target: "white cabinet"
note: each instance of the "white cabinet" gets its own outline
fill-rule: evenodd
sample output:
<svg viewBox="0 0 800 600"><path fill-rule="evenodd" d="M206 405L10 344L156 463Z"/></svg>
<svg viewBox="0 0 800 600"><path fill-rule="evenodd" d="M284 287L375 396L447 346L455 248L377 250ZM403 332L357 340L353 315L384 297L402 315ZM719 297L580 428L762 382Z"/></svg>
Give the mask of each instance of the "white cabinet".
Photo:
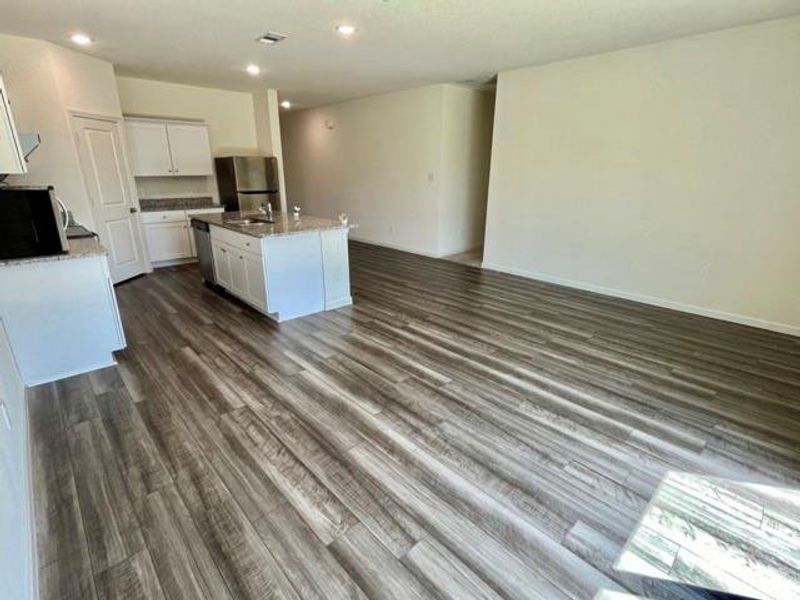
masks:
<svg viewBox="0 0 800 600"><path fill-rule="evenodd" d="M145 225L145 236L151 262L159 262L190 258L193 254L190 242L188 227L184 220L177 222L153 223Z"/></svg>
<svg viewBox="0 0 800 600"><path fill-rule="evenodd" d="M237 297L262 311L267 312L268 306L264 263L262 255L262 240L258 238L241 234L223 228L211 226L212 245L217 283Z"/></svg>
<svg viewBox="0 0 800 600"><path fill-rule="evenodd" d="M237 297L263 311L267 311L267 296L263 261L260 255L245 251L233 245L217 239L212 242L212 251L214 255L216 282Z"/></svg>
<svg viewBox="0 0 800 600"><path fill-rule="evenodd" d="M216 283L228 290L232 290L231 278L231 273L230 254L228 246L220 242L212 241L212 248Z"/></svg>
<svg viewBox="0 0 800 600"><path fill-rule="evenodd" d="M261 256L245 252L241 254L244 266L246 281L246 290L247 300L253 305L264 311L267 311L267 292L265 282L265 274L263 259Z"/></svg>
<svg viewBox="0 0 800 600"><path fill-rule="evenodd" d="M27 172L27 168L17 134L6 91L2 78L0 76L0 174L22 174Z"/></svg>
<svg viewBox="0 0 800 600"><path fill-rule="evenodd" d="M213 168L207 126L201 123L190 123L135 119L125 119L126 133L133 173L136 177L167 176L213 176Z"/></svg>
<svg viewBox="0 0 800 600"><path fill-rule="evenodd" d="M203 176L212 175L213 171L207 127L204 125L167 123L167 131L172 158L174 174L180 176Z"/></svg>
<svg viewBox="0 0 800 600"><path fill-rule="evenodd" d="M136 121L125 120L126 135L132 167L134 176L173 176L173 169L167 132L166 124L162 122Z"/></svg>
<svg viewBox="0 0 800 600"><path fill-rule="evenodd" d="M176 261L183 261L197 257L194 241L194 237L190 222L192 215L206 213L218 213L224 210L220 207L203 209L158 211L142 213L142 221L144 226L145 238L149 254L150 260L156 267L165 265L157 263L172 263Z"/></svg>

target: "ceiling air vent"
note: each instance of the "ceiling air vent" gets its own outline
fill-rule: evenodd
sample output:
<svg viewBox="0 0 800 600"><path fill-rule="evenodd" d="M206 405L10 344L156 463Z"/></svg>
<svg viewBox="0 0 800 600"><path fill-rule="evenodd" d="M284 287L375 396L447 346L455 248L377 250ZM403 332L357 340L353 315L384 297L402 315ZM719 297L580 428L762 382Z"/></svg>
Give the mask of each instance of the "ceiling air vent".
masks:
<svg viewBox="0 0 800 600"><path fill-rule="evenodd" d="M287 35L275 32L270 31L257 38L258 42L268 45L274 45L286 39Z"/></svg>

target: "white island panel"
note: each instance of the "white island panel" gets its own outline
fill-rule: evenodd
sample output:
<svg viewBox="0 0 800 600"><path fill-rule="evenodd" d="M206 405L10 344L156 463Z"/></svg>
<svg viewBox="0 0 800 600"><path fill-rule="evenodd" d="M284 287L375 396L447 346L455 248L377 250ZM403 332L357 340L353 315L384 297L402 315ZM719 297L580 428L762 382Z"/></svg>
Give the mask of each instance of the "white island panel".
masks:
<svg viewBox="0 0 800 600"><path fill-rule="evenodd" d="M76 259L27 262L0 265L0 316L4 321L8 337L25 384L32 386L115 364L112 352L125 347L125 340L105 254Z"/></svg>
<svg viewBox="0 0 800 600"><path fill-rule="evenodd" d="M348 229L339 229L320 232L322 252L325 293L325 310L330 310L353 304L350 290L348 242Z"/></svg>
<svg viewBox="0 0 800 600"><path fill-rule="evenodd" d="M282 321L316 313L325 310L322 253L319 232L264 238L264 251L266 271L266 286L269 312L277 314L278 321Z"/></svg>

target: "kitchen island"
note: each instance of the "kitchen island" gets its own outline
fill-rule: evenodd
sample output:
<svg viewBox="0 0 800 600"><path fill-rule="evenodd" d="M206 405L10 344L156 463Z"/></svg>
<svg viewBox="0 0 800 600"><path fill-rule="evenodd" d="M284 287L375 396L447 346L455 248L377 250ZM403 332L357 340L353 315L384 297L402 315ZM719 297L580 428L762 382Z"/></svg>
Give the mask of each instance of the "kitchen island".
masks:
<svg viewBox="0 0 800 600"><path fill-rule="evenodd" d="M203 214L194 216L194 220L209 224L216 284L246 303L279 322L352 304L350 287L347 238L350 227L337 221L310 216L295 216L277 212L272 217L259 213L228 212L220 214Z"/></svg>

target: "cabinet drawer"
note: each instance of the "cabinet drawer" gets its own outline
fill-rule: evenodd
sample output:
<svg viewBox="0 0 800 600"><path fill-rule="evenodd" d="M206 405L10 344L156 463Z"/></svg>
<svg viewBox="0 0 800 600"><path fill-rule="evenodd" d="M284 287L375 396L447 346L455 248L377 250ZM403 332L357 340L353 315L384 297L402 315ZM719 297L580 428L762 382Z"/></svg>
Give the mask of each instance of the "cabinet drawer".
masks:
<svg viewBox="0 0 800 600"><path fill-rule="evenodd" d="M144 224L155 223L164 223L184 221L186 217L184 210L174 210L170 211L164 211L142 212L142 221Z"/></svg>
<svg viewBox="0 0 800 600"><path fill-rule="evenodd" d="M211 225L211 236L213 240L217 240L241 250L259 255L261 255L261 238L246 235L234 232L230 230Z"/></svg>

